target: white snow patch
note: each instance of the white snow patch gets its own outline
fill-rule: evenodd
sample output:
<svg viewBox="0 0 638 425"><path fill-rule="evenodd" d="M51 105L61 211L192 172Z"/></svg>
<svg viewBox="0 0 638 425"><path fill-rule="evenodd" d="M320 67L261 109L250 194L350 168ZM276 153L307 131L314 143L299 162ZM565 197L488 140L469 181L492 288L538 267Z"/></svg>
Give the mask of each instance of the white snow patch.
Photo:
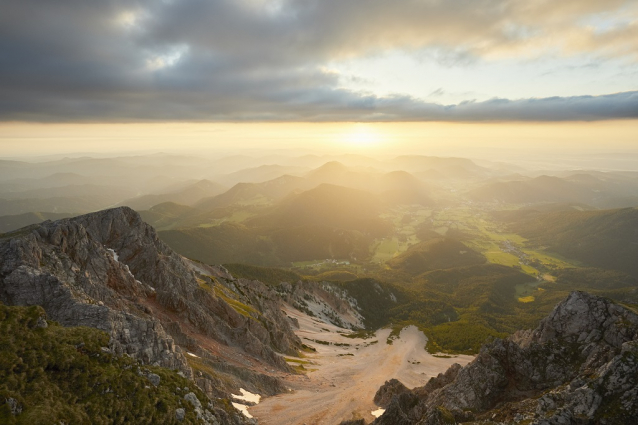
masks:
<svg viewBox="0 0 638 425"><path fill-rule="evenodd" d="M248 418L253 418L253 417L248 411L248 407L245 405L238 403L232 402L232 404L236 409L240 411Z"/></svg>
<svg viewBox="0 0 638 425"><path fill-rule="evenodd" d="M135 279L135 277L130 270L128 265L124 265L124 267L127 273L134 279Z"/></svg>
<svg viewBox="0 0 638 425"><path fill-rule="evenodd" d="M116 262L119 262L119 257L117 253L116 253L114 249L108 248L107 249L110 253L111 251L111 253L113 257Z"/></svg>
<svg viewBox="0 0 638 425"><path fill-rule="evenodd" d="M108 250L112 255L115 261L119 263L119 256L114 249L110 248L107 248L107 252ZM123 265L126 271L129 275L135 279L135 277L130 270L128 265L124 264ZM138 282L140 281L135 280Z"/></svg>
<svg viewBox="0 0 638 425"><path fill-rule="evenodd" d="M240 388L241 395L230 394L233 395L231 396L239 400L242 400L250 402L257 404L260 402L261 396L258 394L254 394L242 388Z"/></svg>
<svg viewBox="0 0 638 425"><path fill-rule="evenodd" d="M187 352L188 355L196 358L199 358L199 356L193 353L189 352Z"/></svg>
<svg viewBox="0 0 638 425"><path fill-rule="evenodd" d="M333 308L322 298L313 295L310 299L304 299L306 306L314 315L314 317L325 323L330 323L342 327L352 327L363 328L363 317L353 309L349 315L340 313Z"/></svg>
<svg viewBox="0 0 638 425"><path fill-rule="evenodd" d="M377 418L381 416L385 411L385 410L386 409L380 408L376 410L371 412L371 414Z"/></svg>

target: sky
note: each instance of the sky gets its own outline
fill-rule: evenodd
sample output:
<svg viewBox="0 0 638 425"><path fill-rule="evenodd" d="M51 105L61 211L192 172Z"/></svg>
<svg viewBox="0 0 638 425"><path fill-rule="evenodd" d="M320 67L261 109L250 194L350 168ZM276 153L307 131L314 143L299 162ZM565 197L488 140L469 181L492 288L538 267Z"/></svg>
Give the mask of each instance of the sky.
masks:
<svg viewBox="0 0 638 425"><path fill-rule="evenodd" d="M128 141L123 148L138 149L177 142L172 132L179 128L190 135L181 141L190 146L327 146L333 144L350 148L484 144L542 143L582 139L587 146L626 148L638 146L638 0L222 0L19 0L0 4L0 139L1 155L76 149L101 150Z"/></svg>

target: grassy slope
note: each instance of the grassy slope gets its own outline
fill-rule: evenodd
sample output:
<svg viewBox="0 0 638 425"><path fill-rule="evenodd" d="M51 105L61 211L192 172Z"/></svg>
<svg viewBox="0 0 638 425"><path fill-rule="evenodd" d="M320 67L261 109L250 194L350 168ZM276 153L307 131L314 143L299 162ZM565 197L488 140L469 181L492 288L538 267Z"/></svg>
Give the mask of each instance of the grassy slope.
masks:
<svg viewBox="0 0 638 425"><path fill-rule="evenodd" d="M211 264L232 263L245 263L263 266L289 266L291 262L318 259L332 258L337 259L363 258L369 255L368 248L371 239L356 231L338 229L326 226L311 225L277 229L251 228L237 223L227 222L220 225L206 228L194 228L160 231L159 235L162 240L181 255Z"/></svg>
<svg viewBox="0 0 638 425"><path fill-rule="evenodd" d="M521 217L510 217L510 228L528 239L532 245L545 247L566 257L572 258L594 267L618 270L638 278L638 243L638 209L631 208L613 210L597 211L562 211L546 213L527 213Z"/></svg>
<svg viewBox="0 0 638 425"><path fill-rule="evenodd" d="M189 381L171 370L150 366L140 368L136 362L127 357L118 357L101 350L108 345L109 337L105 332L90 328L79 327L65 328L50 321L47 328L37 328L38 319L44 316L44 311L39 307L8 307L0 304L0 411L0 424L36 424L67 423L80 424L175 423L175 409L183 406L186 410L186 418L182 423L197 423L195 413L191 405L184 401L184 387L190 387L202 403L208 398ZM4 400L9 398L15 399L23 410L19 415L13 416ZM156 387L143 375L138 374L142 369L160 376L160 384Z"/></svg>
<svg viewBox="0 0 638 425"><path fill-rule="evenodd" d="M484 256L469 248L459 241L442 238L438 238L419 243L410 247L407 251L388 261L387 265L394 269L403 271L409 274L416 275L432 270L483 264L486 260Z"/></svg>

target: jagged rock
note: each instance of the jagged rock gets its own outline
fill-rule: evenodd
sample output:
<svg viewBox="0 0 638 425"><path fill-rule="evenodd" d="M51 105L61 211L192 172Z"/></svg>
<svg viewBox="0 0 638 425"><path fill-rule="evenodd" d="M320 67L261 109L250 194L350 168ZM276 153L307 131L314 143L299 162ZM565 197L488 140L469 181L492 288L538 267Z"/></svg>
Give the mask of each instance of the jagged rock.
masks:
<svg viewBox="0 0 638 425"><path fill-rule="evenodd" d="M185 417L186 413L184 408L178 408L175 410L175 414L176 420L181 421L183 421Z"/></svg>
<svg viewBox="0 0 638 425"><path fill-rule="evenodd" d="M39 317L37 322L36 327L41 328L47 328L48 326L47 322L45 318L45 317L40 316L42 317Z"/></svg>
<svg viewBox="0 0 638 425"><path fill-rule="evenodd" d="M437 376L432 378L427 382L425 386L417 388L413 391L420 397L423 398L435 390L442 388L455 380L459 372L462 368L458 363L454 363L445 373L439 373Z"/></svg>
<svg viewBox="0 0 638 425"><path fill-rule="evenodd" d="M160 383L161 379L159 375L152 373L150 373L147 377L147 378L156 388Z"/></svg>
<svg viewBox="0 0 638 425"><path fill-rule="evenodd" d="M126 206L53 222L49 221L3 235L0 239L0 302L10 305L42 305L49 318L67 326L88 326L103 330L110 334L109 352L118 355L129 355L144 363L177 369L181 375L193 379L193 374L179 344L196 352L199 344L194 335L208 340L213 344L223 344L235 347L281 371L292 371L280 353L296 354L302 344L292 330L290 322L281 310L282 301L273 290L259 282L237 280L222 268L215 269L192 262L175 253L157 237L155 230L144 222L136 212ZM263 383L269 395L284 387L276 378L259 376L253 372L241 376ZM231 418L220 408L211 413L222 423L244 423L243 417ZM227 383L219 380L215 395L227 399ZM222 287L236 295L231 298L219 295L217 289ZM211 388L210 382L204 385L205 377L197 380L204 387ZM47 321L43 317L38 326L45 326ZM202 420L206 421L206 411L201 411ZM242 312L242 302L248 307Z"/></svg>
<svg viewBox="0 0 638 425"><path fill-rule="evenodd" d="M592 424L596 423L625 424L638 417L638 316L628 310L605 299L582 292L573 292L562 302L532 331L519 332L505 340L498 339L484 346L474 361L462 368L456 365L444 374L432 379L427 385L393 398L385 413L373 424L428 424L445 423L450 420L460 422L487 420L504 423L526 422L534 424Z"/></svg>
<svg viewBox="0 0 638 425"><path fill-rule="evenodd" d="M236 279L231 276L226 269L221 266L209 266L200 264L196 265L191 263L194 269L217 278L218 282L229 288L240 301L255 308L260 313L252 320L246 316L231 314L236 312L225 311L230 315L229 320L238 326L247 328L260 340L268 341L270 345L279 352L296 355L301 346L301 342L292 329L289 319L282 311L283 306L281 297L274 289L256 280ZM282 362L281 357L273 358L273 362ZM261 352L255 354L268 355L270 354ZM263 350L260 346L255 350ZM284 361L282 366L287 366Z"/></svg>
<svg viewBox="0 0 638 425"><path fill-rule="evenodd" d="M200 409L200 411L202 407L201 403L197 397L193 392L187 393L184 397L185 400L192 404L195 409Z"/></svg>
<svg viewBox="0 0 638 425"><path fill-rule="evenodd" d="M276 289L279 295L289 304L311 316L315 316L327 322L343 328L355 330L364 328L364 319L361 313L356 299L349 295L346 290L328 282L299 281L294 284L283 282Z"/></svg>
<svg viewBox="0 0 638 425"><path fill-rule="evenodd" d="M5 402L8 406L11 414L15 416L19 415L22 411L22 407L18 402L17 400L11 397L8 397Z"/></svg>
<svg viewBox="0 0 638 425"><path fill-rule="evenodd" d="M157 319L158 308L181 317L198 331L225 344L236 345L284 370L289 370L288 364L274 350L291 354L301 347L278 303L260 300L258 296L269 295L269 301L277 299L271 290L261 283L237 281L226 272L219 271L241 291L255 293L250 302L261 301L257 309L262 312L260 320L254 320L239 313L225 300L200 285L192 264L174 252L158 238L153 228L142 221L139 214L128 208L122 207L53 222L47 222L6 236L0 243L0 301L12 305L42 305L50 318L66 325L85 325L105 330L112 335L112 348L116 354L125 353L151 364L158 362L162 366L181 369L187 376L191 373L183 356L164 326L170 324ZM182 336L178 325L167 326Z"/></svg>
<svg viewBox="0 0 638 425"><path fill-rule="evenodd" d="M393 397L383 415L376 419L373 423L377 425L408 425L415 424L421 417L423 413L419 406L420 400L414 393L409 391L400 394Z"/></svg>
<svg viewBox="0 0 638 425"><path fill-rule="evenodd" d="M159 257L161 251L168 258L179 258L176 254L171 255L156 237L151 227L144 224L135 212L127 208L119 208L55 222L45 222L38 226L32 226L29 231L17 231L15 237L8 233L0 242L0 301L10 305L42 305L50 318L66 326L88 326L104 330L112 334L111 349L118 354L127 354L149 363L158 363L165 367L182 369L188 376L190 370L182 354L176 349L170 336L166 333L158 320L140 312L133 302L134 298L151 296L153 292L133 276L135 272L152 277L150 272L141 272L143 258ZM158 260L157 273L151 274L156 280L169 269L175 274L175 268ZM122 262L126 257L127 250L135 250L135 255L130 264L136 266L128 268ZM120 262L104 247L110 245L120 250Z"/></svg>
<svg viewBox="0 0 638 425"><path fill-rule="evenodd" d="M379 388L376 393L373 400L376 405L383 408L387 408L393 396L395 396L409 391L409 389L399 381L396 379L392 379L385 382L384 385Z"/></svg>

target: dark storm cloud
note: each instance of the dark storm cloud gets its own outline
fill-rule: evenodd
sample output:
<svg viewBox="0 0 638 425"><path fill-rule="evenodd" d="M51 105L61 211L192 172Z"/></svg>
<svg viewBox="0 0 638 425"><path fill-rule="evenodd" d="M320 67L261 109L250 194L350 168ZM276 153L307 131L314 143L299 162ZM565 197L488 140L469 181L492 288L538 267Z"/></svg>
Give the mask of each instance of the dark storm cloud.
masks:
<svg viewBox="0 0 638 425"><path fill-rule="evenodd" d="M512 31L511 20L531 29L548 16L521 1L478 0L470 5L463 1L408 1L400 3L378 0L300 0L290 1L238 0L90 1L82 0L21 0L0 5L0 120L72 121L211 120L341 121L444 120L594 120L638 116L638 103L635 92L605 96L471 102L448 106L427 103L407 96L380 97L341 89L338 75L323 70L324 63L390 48L415 49L431 48L465 60L530 43L522 34L535 31ZM571 0L552 10L551 18L556 22L601 9L600 2Z"/></svg>

